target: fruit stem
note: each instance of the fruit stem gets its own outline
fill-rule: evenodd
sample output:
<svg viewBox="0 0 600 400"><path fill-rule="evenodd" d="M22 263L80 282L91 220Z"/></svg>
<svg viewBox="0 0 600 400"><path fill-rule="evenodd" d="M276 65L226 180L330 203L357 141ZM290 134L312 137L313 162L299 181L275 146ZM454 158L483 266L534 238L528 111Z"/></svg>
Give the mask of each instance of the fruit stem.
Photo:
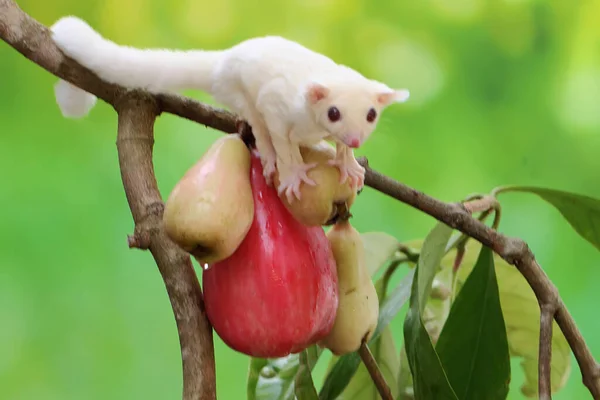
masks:
<svg viewBox="0 0 600 400"><path fill-rule="evenodd" d="M334 208L333 216L330 220L325 223L325 225L334 225L334 224L348 221L352 216L349 210L349 208L346 202L337 202L333 204Z"/></svg>
<svg viewBox="0 0 600 400"><path fill-rule="evenodd" d="M237 133L248 148L250 150L256 150L255 139L250 126L245 120L236 120L236 129Z"/></svg>
<svg viewBox="0 0 600 400"><path fill-rule="evenodd" d="M406 262L410 262L410 258L406 256L404 257L398 258L393 261L386 270L382 278L382 291L380 296L380 306L385 299L387 295L387 288L394 272L397 270L398 266Z"/></svg>
<svg viewBox="0 0 600 400"><path fill-rule="evenodd" d="M382 304L386 296L387 292L387 288L389 284L391 277L397 269L399 265L408 262L416 264L418 261L420 254L420 252L413 249L401 243L398 247L398 251L403 255L394 259L393 259L391 263L386 270L382 278L382 292L380 296L380 304Z"/></svg>
<svg viewBox="0 0 600 400"><path fill-rule="evenodd" d="M391 390L384 377L380 369L367 344L364 338L358 351L359 354L375 385L380 395L383 400L393 400Z"/></svg>

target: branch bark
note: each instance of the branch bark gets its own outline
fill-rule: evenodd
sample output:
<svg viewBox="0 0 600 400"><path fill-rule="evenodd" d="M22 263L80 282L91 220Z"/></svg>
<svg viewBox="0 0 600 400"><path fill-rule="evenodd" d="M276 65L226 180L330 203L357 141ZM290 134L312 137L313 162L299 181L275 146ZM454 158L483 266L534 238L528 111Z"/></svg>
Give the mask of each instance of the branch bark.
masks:
<svg viewBox="0 0 600 400"><path fill-rule="evenodd" d="M193 323L179 327L183 355L185 387L201 388L210 394L214 387L214 366L211 334L207 328L200 290L187 256L172 247L157 222L162 211L162 202L157 190L151 162L151 148L141 149L152 143L151 120L162 112L167 112L227 133L235 133L240 120L230 112L205 105L181 96L164 94L154 96L138 93L130 96L127 89L103 82L88 70L63 55L53 42L48 29L25 13L11 0L0 0L0 37L24 56L53 74L93 94L113 106L119 114L119 151L124 183L136 225L136 234L130 241L130 246L146 243L156 260L168 290L178 324L185 324L187 316L179 313L185 310L196 318ZM429 215L491 248L501 257L520 271L532 288L540 304L541 315L539 386L541 398L550 398L550 357L552 324L547 322L551 316L556 320L574 353L582 373L583 381L595 399L600 399L600 367L593 357L574 321L554 286L539 265L526 243L519 239L506 237L472 217L462 203L444 203L368 168L368 161L363 157L360 162L366 169L365 184ZM132 112L131 101L145 104L136 106L137 111ZM128 136L135 139L128 144L120 139ZM198 338L186 329L199 329ZM186 370L186 365L193 365L193 369ZM142 110L145 116L135 116ZM137 175L145 180L138 180ZM135 128L139 124L142 128Z"/></svg>
<svg viewBox="0 0 600 400"><path fill-rule="evenodd" d="M539 361L539 379L538 384L539 400L547 400L551 399L551 382L550 378L551 374L551 348L553 324L553 315L555 314L556 310L554 306L541 304L540 323L540 332Z"/></svg>
<svg viewBox="0 0 600 400"><path fill-rule="evenodd" d="M382 399L383 400L394 400L391 390L384 377L379 367L366 342L363 341L358 351L358 352L378 391Z"/></svg>
<svg viewBox="0 0 600 400"><path fill-rule="evenodd" d="M164 205L159 192L152 162L152 152L154 140L153 128L155 119L160 112L175 107L185 116L193 118L205 118L214 125L226 128L219 120L227 113L205 107L194 107L191 100L182 100L172 96L161 96L155 98L146 94L105 84L90 73L63 57L50 38L48 29L24 13L13 1L0 0L0 37L30 59L54 74L93 93L114 106L118 114L117 147L123 185L135 224L135 234L128 238L129 246L150 250L161 274L173 309L180 341L183 371L183 400L216 400L216 388L214 350L211 326L205 312L201 289L189 256L168 238L161 225Z"/></svg>
<svg viewBox="0 0 600 400"><path fill-rule="evenodd" d="M179 335L183 367L183 400L216 400L216 387L214 353L211 326L205 312L201 289L191 262L190 256L169 239L162 227L162 218L164 207L155 178L152 157L154 138L153 128L158 109L156 100L142 93L132 92L116 100L115 107L118 113L118 123L117 146L122 179L126 195L135 224L135 232L131 241L141 249L149 249L155 260L165 284L175 317Z"/></svg>

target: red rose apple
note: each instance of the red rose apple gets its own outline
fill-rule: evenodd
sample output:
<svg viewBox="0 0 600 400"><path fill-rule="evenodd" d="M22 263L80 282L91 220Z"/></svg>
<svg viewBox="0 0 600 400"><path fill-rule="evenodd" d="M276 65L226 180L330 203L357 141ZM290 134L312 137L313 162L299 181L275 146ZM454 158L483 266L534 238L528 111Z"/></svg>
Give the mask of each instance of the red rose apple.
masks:
<svg viewBox="0 0 600 400"><path fill-rule="evenodd" d="M237 250L228 258L210 265L203 273L204 300L208 317L220 338L231 348L247 355L264 358L282 357L292 353L296 353L317 342L328 334L334 323L338 302L336 263L328 240L321 226L308 227L297 221L286 208L279 198L275 188L267 186L259 157L253 153L251 163L251 181L254 203L254 217L249 231Z"/></svg>

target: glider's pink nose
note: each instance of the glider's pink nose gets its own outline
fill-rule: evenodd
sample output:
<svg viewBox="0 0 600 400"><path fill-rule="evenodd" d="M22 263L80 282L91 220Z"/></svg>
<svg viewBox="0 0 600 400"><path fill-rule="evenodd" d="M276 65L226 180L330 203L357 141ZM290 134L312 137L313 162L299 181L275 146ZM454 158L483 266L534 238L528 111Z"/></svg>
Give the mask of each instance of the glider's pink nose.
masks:
<svg viewBox="0 0 600 400"><path fill-rule="evenodd" d="M348 140L348 141L347 145L352 148L358 148L360 145L360 140L356 138L355 138Z"/></svg>

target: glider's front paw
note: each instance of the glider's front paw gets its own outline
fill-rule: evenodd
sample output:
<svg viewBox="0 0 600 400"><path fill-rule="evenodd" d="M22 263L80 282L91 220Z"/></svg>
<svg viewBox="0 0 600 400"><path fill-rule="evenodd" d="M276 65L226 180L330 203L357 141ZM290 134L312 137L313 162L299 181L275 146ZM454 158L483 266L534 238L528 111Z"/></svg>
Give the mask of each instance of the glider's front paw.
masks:
<svg viewBox="0 0 600 400"><path fill-rule="evenodd" d="M309 163L311 164L302 163L284 168L286 169L284 173L280 168L280 181L278 189L278 194L280 195L284 193L289 203L293 202L295 196L299 201L301 197L300 187L303 182L310 185L317 185L314 181L308 177L307 172L311 169L315 167L318 163Z"/></svg>
<svg viewBox="0 0 600 400"><path fill-rule="evenodd" d="M364 181L365 169L358 163L354 157L349 158L328 160L328 163L338 168L340 172L340 183L346 182L346 179L350 179L351 187L359 191L364 185Z"/></svg>
<svg viewBox="0 0 600 400"><path fill-rule="evenodd" d="M263 168L263 175L266 181L268 186L272 186L273 182L273 178L276 171L276 162L275 158L261 158L261 160Z"/></svg>

